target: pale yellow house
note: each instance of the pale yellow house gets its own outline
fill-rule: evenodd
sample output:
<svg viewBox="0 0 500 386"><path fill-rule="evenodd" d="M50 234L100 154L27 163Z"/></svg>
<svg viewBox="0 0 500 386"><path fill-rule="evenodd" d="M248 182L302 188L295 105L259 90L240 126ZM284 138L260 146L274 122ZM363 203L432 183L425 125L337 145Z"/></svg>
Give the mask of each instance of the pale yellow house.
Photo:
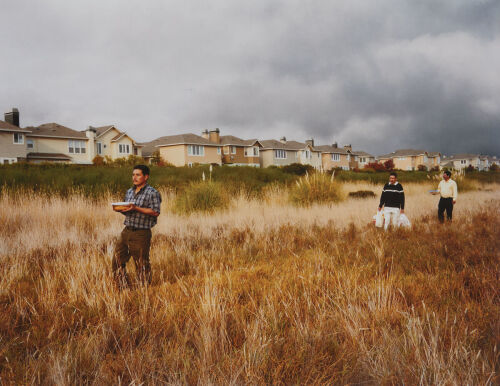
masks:
<svg viewBox="0 0 500 386"><path fill-rule="evenodd" d="M448 157L444 157L441 163L441 167L445 169L452 169L457 170L464 169L470 166L474 167L476 169L481 170L485 169L481 162L480 155L474 154L458 154Z"/></svg>
<svg viewBox="0 0 500 386"><path fill-rule="evenodd" d="M146 143L142 143L143 147L142 152L143 157L150 162L155 152L158 151L161 159L175 166L191 166L197 164L213 164L222 165L222 146L202 137L191 133L184 134L161 137L150 142Z"/></svg>
<svg viewBox="0 0 500 386"><path fill-rule="evenodd" d="M94 154L104 157L108 157L114 160L120 158L125 158L131 155L138 156L142 156L142 145L137 143L126 133L119 130L113 125L107 125L109 126L95 127L88 127L95 130L94 149Z"/></svg>
<svg viewBox="0 0 500 386"><path fill-rule="evenodd" d="M26 135L30 133L30 131L19 127L19 113L17 109L13 109L12 112L5 113L5 121L0 121L0 164L10 164L25 160L27 155L26 146Z"/></svg>
<svg viewBox="0 0 500 386"><path fill-rule="evenodd" d="M394 162L395 169L411 171L412 170L418 170L419 166L422 165L429 169L436 166L439 166L441 154L434 152L428 152L424 150L406 149L401 149L388 154L379 156L378 158L379 162L383 163L390 159Z"/></svg>
<svg viewBox="0 0 500 386"><path fill-rule="evenodd" d="M346 148L339 148L336 142L335 144L329 145L324 145L315 147L321 152L322 166L323 170L331 170L336 168L340 168L344 170L349 170L351 166L351 156L350 151Z"/></svg>
<svg viewBox="0 0 500 386"><path fill-rule="evenodd" d="M351 159L353 159L355 164L355 167L361 169L363 168L370 163L372 163L376 162L375 156L363 151L358 150L356 151L352 151L351 155Z"/></svg>
<svg viewBox="0 0 500 386"><path fill-rule="evenodd" d="M65 162L81 164L91 164L94 155L93 148L94 131L90 129L84 132L74 130L56 123L49 123L34 127L27 127L30 133L26 135L26 148L28 161L37 163L42 162Z"/></svg>

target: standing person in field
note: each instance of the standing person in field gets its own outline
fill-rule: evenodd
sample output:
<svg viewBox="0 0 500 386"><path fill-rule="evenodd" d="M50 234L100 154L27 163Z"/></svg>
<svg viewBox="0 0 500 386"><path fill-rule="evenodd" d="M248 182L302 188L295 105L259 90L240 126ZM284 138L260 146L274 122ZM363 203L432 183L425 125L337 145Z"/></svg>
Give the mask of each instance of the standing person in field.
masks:
<svg viewBox="0 0 500 386"><path fill-rule="evenodd" d="M160 214L161 196L159 192L146 183L149 179L150 171L146 165L136 165L133 169L132 177L133 187L126 192L125 201L131 203L125 210L117 210L125 215L124 227L118 240L115 245L115 250L112 262L112 269L114 277L120 289L129 286L130 282L126 270L126 264L132 255L134 260L139 281L143 284L150 284L152 277L149 257L151 238L151 228L155 226L157 222L157 218Z"/></svg>
<svg viewBox="0 0 500 386"><path fill-rule="evenodd" d="M452 215L453 209L457 199L458 191L456 182L451 179L451 172L446 170L443 174L443 180L439 183L438 187L437 192L433 192L434 195L439 194L441 195L438 206L438 218L441 223L445 222L444 221L444 212L446 211L447 218L450 222L452 219Z"/></svg>
<svg viewBox="0 0 500 386"><path fill-rule="evenodd" d="M402 185L397 180L397 174L394 172L390 172L389 182L385 184L382 192L378 209L380 212L384 207L384 217L385 221L384 225L384 229L387 230L391 223L395 226L397 226L400 214L404 213L405 199L404 191Z"/></svg>

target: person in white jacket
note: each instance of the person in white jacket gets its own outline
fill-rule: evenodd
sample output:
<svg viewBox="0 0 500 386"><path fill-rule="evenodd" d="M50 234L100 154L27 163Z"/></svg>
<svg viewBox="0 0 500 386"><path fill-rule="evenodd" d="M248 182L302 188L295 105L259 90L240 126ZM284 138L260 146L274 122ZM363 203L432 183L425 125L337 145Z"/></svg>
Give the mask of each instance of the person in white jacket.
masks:
<svg viewBox="0 0 500 386"><path fill-rule="evenodd" d="M453 209L457 199L458 191L456 182L451 179L451 172L446 170L443 174L443 180L439 184L437 191L432 193L435 195L440 194L441 197L439 201L438 208L438 218L441 223L445 222L444 221L444 213L446 210L447 219L452 222L452 215Z"/></svg>

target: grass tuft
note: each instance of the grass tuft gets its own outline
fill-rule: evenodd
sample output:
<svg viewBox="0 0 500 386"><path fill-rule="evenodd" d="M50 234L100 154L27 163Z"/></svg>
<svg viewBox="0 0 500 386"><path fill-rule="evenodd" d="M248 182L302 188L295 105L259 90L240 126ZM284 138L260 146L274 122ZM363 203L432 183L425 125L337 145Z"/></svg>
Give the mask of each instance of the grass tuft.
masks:
<svg viewBox="0 0 500 386"><path fill-rule="evenodd" d="M228 197L223 185L221 183L209 181L200 181L202 182L193 183L187 188L183 194L177 195L173 209L176 214L190 214L197 211L206 212L213 212L217 210L227 208L228 204Z"/></svg>
<svg viewBox="0 0 500 386"><path fill-rule="evenodd" d="M333 176L330 176L324 173L315 173L311 175L307 174L296 181L295 187L292 185L289 196L290 200L294 205L301 206L309 206L316 203L320 204L325 203L332 203L341 201L343 199L341 185L333 179Z"/></svg>

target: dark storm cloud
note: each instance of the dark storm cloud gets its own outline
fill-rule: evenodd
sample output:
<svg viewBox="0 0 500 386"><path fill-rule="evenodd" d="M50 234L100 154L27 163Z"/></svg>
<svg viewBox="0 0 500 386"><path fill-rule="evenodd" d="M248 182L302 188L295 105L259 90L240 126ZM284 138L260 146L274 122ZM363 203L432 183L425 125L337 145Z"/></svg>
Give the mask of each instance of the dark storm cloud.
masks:
<svg viewBox="0 0 500 386"><path fill-rule="evenodd" d="M20 107L24 125L56 121L78 129L91 125L114 123L141 140L182 132L197 132L204 128L219 127L226 133L247 137L276 138L283 135L298 140L313 136L321 144L337 141L378 154L402 147L416 147L446 152L500 153L500 74L500 4L496 1L313 1L238 2L222 1L89 1L80 3L51 0L36 2L3 0L2 5L3 22L0 27L0 40L5 54L0 62L0 78L3 90L0 96L0 105L5 110L13 106Z"/></svg>

